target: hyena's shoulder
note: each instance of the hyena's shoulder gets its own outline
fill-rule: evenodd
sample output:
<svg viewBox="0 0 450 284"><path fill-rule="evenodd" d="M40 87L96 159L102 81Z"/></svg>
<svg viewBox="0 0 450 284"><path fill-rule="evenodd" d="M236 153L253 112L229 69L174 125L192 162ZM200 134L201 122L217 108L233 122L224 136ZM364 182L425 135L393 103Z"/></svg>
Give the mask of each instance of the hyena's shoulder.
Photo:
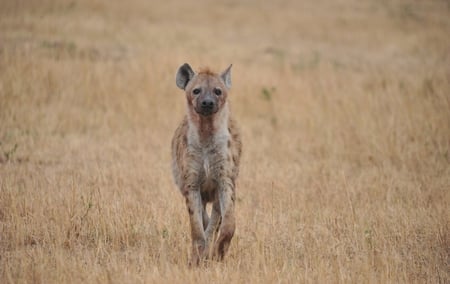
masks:
<svg viewBox="0 0 450 284"><path fill-rule="evenodd" d="M187 137L188 125L188 121L187 116L185 116L177 128L172 139L172 150L177 150L173 147L177 147L182 146L179 144L186 144L187 146ZM172 152L175 153L175 151Z"/></svg>
<svg viewBox="0 0 450 284"><path fill-rule="evenodd" d="M240 130L235 120L234 120L230 118L229 123L229 132L231 137L229 145L235 170L234 169L234 174L235 178L237 177L239 168L241 154L242 152L242 142L241 137Z"/></svg>
<svg viewBox="0 0 450 284"><path fill-rule="evenodd" d="M187 138L188 128L188 121L186 116L184 118L176 130L172 139L172 169L174 178L177 185L180 186L182 171L183 173L183 168L185 156L187 150L188 144Z"/></svg>

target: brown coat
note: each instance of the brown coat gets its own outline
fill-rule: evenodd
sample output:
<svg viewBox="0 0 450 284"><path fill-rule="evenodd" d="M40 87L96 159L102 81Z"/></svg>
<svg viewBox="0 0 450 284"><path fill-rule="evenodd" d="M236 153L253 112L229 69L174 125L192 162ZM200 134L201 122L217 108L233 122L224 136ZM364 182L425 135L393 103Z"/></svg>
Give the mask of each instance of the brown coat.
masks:
<svg viewBox="0 0 450 284"><path fill-rule="evenodd" d="M197 74L193 72L189 65L185 64L177 72L177 86L186 91L187 107L187 114L175 132L172 142L172 164L174 180L185 198L190 218L192 241L192 263L198 263L201 259L209 257L223 258L234 234L235 226L234 208L235 192L235 185L239 170L239 166L242 144L236 124L231 118L227 99L228 91L231 86L230 67L220 75L207 70L202 71ZM211 216L206 213L206 205L210 201L213 205ZM217 240L213 246L209 245L214 242L216 232L219 231Z"/></svg>

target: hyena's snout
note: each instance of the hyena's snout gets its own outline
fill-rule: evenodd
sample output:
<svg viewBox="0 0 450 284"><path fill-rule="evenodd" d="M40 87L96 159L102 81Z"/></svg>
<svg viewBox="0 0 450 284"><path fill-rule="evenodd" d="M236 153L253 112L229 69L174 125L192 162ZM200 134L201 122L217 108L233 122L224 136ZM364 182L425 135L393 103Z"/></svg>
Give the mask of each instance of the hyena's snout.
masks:
<svg viewBox="0 0 450 284"><path fill-rule="evenodd" d="M197 109L199 110L198 112L203 115L210 115L216 112L217 112L218 108L216 100L211 96L205 96L205 97L198 101L198 104Z"/></svg>

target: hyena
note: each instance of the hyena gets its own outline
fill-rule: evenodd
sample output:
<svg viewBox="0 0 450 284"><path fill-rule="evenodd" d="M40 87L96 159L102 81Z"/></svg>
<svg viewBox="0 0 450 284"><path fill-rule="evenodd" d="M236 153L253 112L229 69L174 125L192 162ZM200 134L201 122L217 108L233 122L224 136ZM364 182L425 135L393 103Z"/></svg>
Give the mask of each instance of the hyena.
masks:
<svg viewBox="0 0 450 284"><path fill-rule="evenodd" d="M176 130L172 142L172 164L174 180L185 199L190 220L192 248L191 264L197 264L202 260L207 258L222 259L226 253L235 230L235 217L234 213L235 199L235 185L238 175L241 150L241 139L236 124L231 118L227 99L231 84L231 65L220 74L213 73L208 69L195 73L188 63L184 63L178 70L176 77L176 86L185 91L187 102L187 113L179 126ZM212 203L212 207L210 217L206 210L207 203Z"/></svg>

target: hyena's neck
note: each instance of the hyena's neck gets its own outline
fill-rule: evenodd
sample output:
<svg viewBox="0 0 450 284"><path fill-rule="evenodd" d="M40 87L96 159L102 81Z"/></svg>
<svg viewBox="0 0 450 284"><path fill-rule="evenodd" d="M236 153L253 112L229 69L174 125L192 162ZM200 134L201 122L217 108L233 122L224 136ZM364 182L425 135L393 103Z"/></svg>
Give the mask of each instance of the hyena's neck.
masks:
<svg viewBox="0 0 450 284"><path fill-rule="evenodd" d="M203 147L210 145L219 141L216 141L229 135L228 130L229 116L229 112L228 107L226 104L221 110L214 114L209 116L203 116L199 114L194 111L190 111L188 115L189 125L189 129L191 142Z"/></svg>

